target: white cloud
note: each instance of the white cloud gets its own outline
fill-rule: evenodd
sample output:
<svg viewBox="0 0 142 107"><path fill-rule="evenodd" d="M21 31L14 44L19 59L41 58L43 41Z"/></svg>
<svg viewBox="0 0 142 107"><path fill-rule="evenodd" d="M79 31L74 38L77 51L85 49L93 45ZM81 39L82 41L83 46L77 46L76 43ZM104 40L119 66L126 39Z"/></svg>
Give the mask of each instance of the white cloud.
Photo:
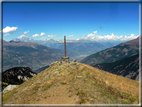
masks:
<svg viewBox="0 0 142 107"><path fill-rule="evenodd" d="M113 32L111 35L106 35L102 36L97 34L97 31L92 32L94 33L89 34L86 36L83 35L82 39L91 39L99 41L125 41L134 39L138 37L139 36L133 35L135 34L130 34L130 36L126 36L125 34L125 36L121 35L122 36L116 35L115 36Z"/></svg>
<svg viewBox="0 0 142 107"><path fill-rule="evenodd" d="M3 33L7 33L14 32L19 28L17 27L11 27L7 26L7 27L3 29Z"/></svg>
<svg viewBox="0 0 142 107"><path fill-rule="evenodd" d="M46 34L42 32L40 35L41 36L45 35Z"/></svg>
<svg viewBox="0 0 142 107"><path fill-rule="evenodd" d="M38 34L34 34L36 35L33 35L33 37L37 37L41 35Z"/></svg>
<svg viewBox="0 0 142 107"><path fill-rule="evenodd" d="M25 37L29 37L25 35L28 33L29 33L29 31L25 31L22 35L18 37L19 39ZM21 33L21 32L20 31L20 33Z"/></svg>
<svg viewBox="0 0 142 107"><path fill-rule="evenodd" d="M36 37L45 35L45 33L41 32L40 36L39 34L32 35L34 36L32 37Z"/></svg>
<svg viewBox="0 0 142 107"><path fill-rule="evenodd" d="M97 34L97 31L92 32L95 34Z"/></svg>
<svg viewBox="0 0 142 107"><path fill-rule="evenodd" d="M130 36L126 36L125 34L124 38L121 39L123 40L129 40L137 38L139 35L137 36L133 34L130 34Z"/></svg>
<svg viewBox="0 0 142 107"><path fill-rule="evenodd" d="M11 34L6 34L3 36L9 36Z"/></svg>
<svg viewBox="0 0 142 107"><path fill-rule="evenodd" d="M27 36L23 34L24 35L22 35L18 37L19 39L25 37L29 37Z"/></svg>
<svg viewBox="0 0 142 107"><path fill-rule="evenodd" d="M136 38L139 37L133 34L129 35L131 36L125 36L127 35L124 36L120 35L122 36L114 35L113 33L110 35L103 35L105 36L98 35L96 36L96 40L99 40L97 41L102 40L106 40L110 41L108 40L118 41L122 41L131 40Z"/></svg>
<svg viewBox="0 0 142 107"><path fill-rule="evenodd" d="M30 33L29 32L29 31L25 31L24 34Z"/></svg>
<svg viewBox="0 0 142 107"><path fill-rule="evenodd" d="M94 39L97 34L97 31L93 31L93 33L86 35L88 36L83 36L82 39Z"/></svg>
<svg viewBox="0 0 142 107"><path fill-rule="evenodd" d="M48 37L53 38L57 36L58 35L48 35Z"/></svg>
<svg viewBox="0 0 142 107"><path fill-rule="evenodd" d="M73 37L73 35L68 35L70 36L66 36L69 37Z"/></svg>

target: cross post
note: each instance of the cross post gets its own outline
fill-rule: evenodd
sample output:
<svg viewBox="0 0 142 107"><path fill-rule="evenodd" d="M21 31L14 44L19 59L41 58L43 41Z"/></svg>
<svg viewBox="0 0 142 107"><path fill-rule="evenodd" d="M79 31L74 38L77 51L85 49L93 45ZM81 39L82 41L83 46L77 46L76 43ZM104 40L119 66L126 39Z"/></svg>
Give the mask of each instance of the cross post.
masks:
<svg viewBox="0 0 142 107"><path fill-rule="evenodd" d="M58 42L58 44L64 44L64 52L66 58L66 44L69 43L73 43L71 42L66 42L66 36L64 36L64 42Z"/></svg>

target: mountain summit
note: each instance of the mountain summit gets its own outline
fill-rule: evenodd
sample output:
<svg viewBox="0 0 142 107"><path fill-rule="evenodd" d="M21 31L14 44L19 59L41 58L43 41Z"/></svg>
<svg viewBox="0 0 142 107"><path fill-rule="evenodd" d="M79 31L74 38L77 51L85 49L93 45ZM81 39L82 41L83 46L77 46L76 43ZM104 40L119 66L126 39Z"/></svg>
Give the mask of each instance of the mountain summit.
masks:
<svg viewBox="0 0 142 107"><path fill-rule="evenodd" d="M138 104L139 102L139 82L126 78L112 74L84 64L76 62L72 62L68 63L60 64L60 62L55 62L50 65L50 67L45 70L22 84L18 86L14 89L3 94L3 104Z"/></svg>

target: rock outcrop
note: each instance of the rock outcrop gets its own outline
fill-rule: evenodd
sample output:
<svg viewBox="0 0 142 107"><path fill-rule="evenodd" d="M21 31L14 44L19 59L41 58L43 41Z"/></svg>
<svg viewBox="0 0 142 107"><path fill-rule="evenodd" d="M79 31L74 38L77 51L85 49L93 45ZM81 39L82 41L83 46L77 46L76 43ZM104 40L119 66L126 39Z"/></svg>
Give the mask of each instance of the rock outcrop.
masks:
<svg viewBox="0 0 142 107"><path fill-rule="evenodd" d="M5 89L4 87L3 93L7 93L6 92L13 89L17 87L19 85L10 85L12 84L8 85Z"/></svg>
<svg viewBox="0 0 142 107"><path fill-rule="evenodd" d="M32 71L29 67L14 67L12 68L7 70L2 73L2 82L6 84L6 82L9 86L9 84L14 85L18 85L26 81L30 78L38 74L36 74L36 73ZM3 84L3 89L7 86Z"/></svg>

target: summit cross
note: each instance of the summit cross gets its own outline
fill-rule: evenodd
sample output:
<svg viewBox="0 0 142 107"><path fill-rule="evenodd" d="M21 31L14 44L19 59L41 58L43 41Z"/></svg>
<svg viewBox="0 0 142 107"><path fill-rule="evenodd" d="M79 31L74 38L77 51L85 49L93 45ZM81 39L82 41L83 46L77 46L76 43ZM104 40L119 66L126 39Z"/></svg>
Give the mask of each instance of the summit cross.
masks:
<svg viewBox="0 0 142 107"><path fill-rule="evenodd" d="M65 58L66 56L66 44L69 43L74 43L72 42L66 42L66 36L64 36L64 42L58 42L58 44L64 44L64 48Z"/></svg>

